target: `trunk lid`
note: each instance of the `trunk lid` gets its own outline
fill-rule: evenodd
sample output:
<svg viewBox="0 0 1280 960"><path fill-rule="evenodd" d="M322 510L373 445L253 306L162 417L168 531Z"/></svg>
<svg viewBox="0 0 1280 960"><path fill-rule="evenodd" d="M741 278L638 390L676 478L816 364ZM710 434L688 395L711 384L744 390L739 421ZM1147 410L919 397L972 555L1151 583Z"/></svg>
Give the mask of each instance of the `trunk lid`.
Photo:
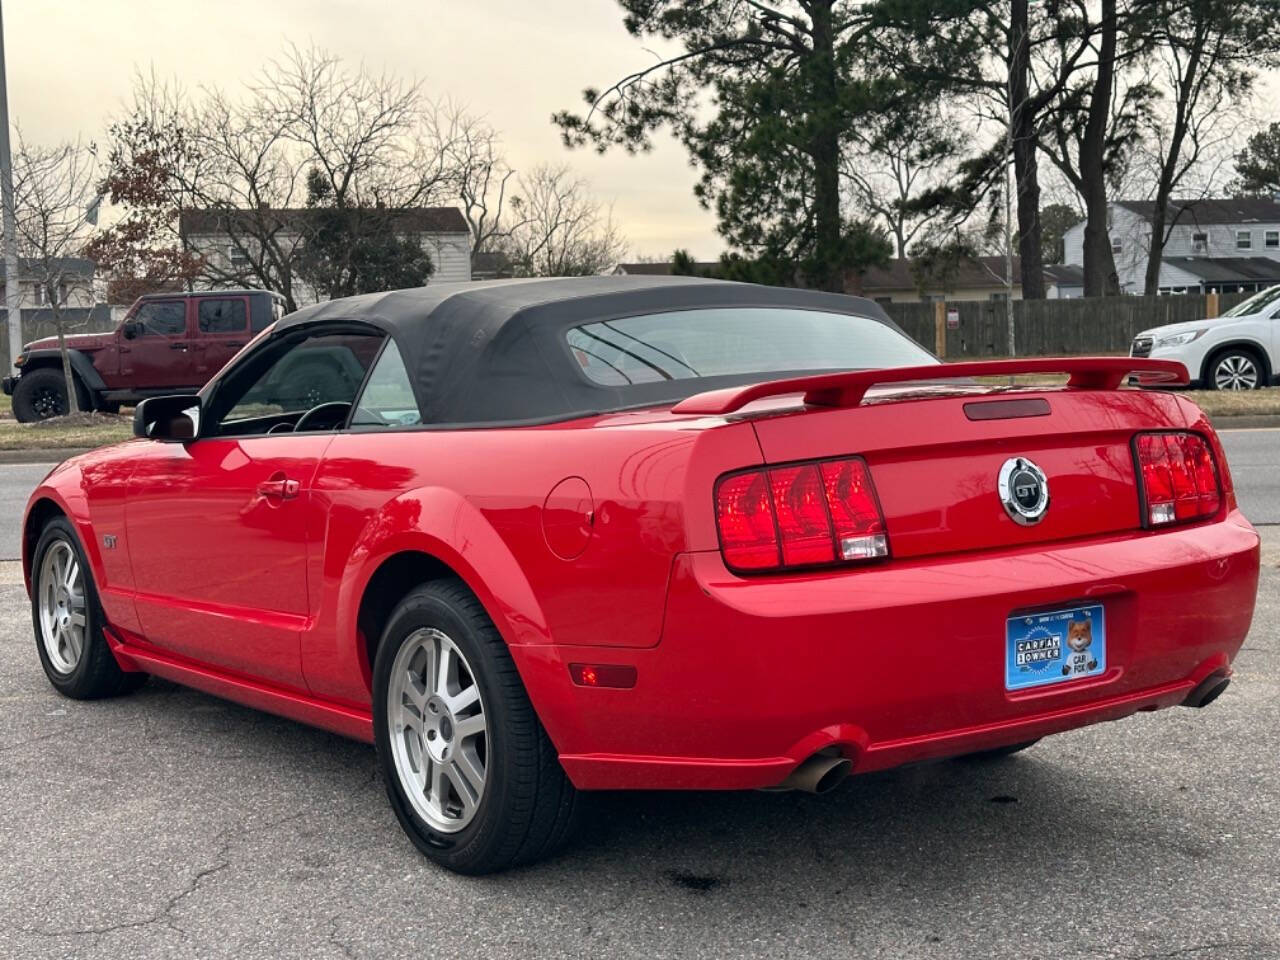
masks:
<svg viewBox="0 0 1280 960"><path fill-rule="evenodd" d="M1106 535L1141 528L1141 510L1131 441L1136 432L1189 426L1180 401L1171 394L1116 388L1136 363L1149 375L1185 378L1185 370L1168 362L1109 358L1093 361L1030 361L955 365L927 370L935 377L957 371L963 377L1025 370L1070 372L1074 386L1041 388L986 387L977 384L921 386L921 371L868 371L742 388L731 398L728 390L693 398L684 404L686 412L733 414L751 419L766 464L855 456L865 458L884 513L891 557L901 559ZM1049 504L1036 522L1018 523L999 489L1002 466L1017 457L1033 462L1047 478ZM779 395L804 394L804 405L792 398L790 409L777 407ZM883 381L912 385L883 388Z"/></svg>
<svg viewBox="0 0 1280 960"><path fill-rule="evenodd" d="M905 558L1101 535L1140 528L1141 515L1131 441L1135 432L1185 425L1173 398L1161 394L1049 391L1032 393L886 398L856 408L816 410L753 420L765 461L775 463L857 454L866 458L885 516L892 557ZM1026 526L1015 521L1005 509L998 486L1002 466L1012 458L1028 458L1045 473L1050 503L1039 521ZM1013 400L1040 401L1047 413L974 420L971 413Z"/></svg>

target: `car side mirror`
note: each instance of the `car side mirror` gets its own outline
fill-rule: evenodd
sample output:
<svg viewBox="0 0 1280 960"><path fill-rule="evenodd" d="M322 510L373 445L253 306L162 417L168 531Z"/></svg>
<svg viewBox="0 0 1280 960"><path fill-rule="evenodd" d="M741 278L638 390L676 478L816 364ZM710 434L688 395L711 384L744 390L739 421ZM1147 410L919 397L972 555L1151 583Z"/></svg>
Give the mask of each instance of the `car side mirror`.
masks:
<svg viewBox="0 0 1280 960"><path fill-rule="evenodd" d="M137 405L134 416L133 431L135 437L166 441L184 442L196 439L199 433L201 402L199 396L194 394L153 397L144 400Z"/></svg>
<svg viewBox="0 0 1280 960"><path fill-rule="evenodd" d="M134 339L138 334L138 330L139 326L137 322L132 320L126 320L122 326L122 333L125 339Z"/></svg>

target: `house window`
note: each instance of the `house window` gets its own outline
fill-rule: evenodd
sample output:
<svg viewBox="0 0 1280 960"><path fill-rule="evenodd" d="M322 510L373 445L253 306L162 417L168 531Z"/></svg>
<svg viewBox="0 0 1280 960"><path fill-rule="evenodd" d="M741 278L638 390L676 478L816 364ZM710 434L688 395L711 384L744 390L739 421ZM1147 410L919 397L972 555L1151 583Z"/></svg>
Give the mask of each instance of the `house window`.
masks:
<svg viewBox="0 0 1280 960"><path fill-rule="evenodd" d="M228 257L230 264L233 268L247 268L250 264L250 259L246 250L240 244L232 243L228 249Z"/></svg>
<svg viewBox="0 0 1280 960"><path fill-rule="evenodd" d="M1111 249L1113 254L1120 254L1123 250L1122 240L1117 237L1111 237Z"/></svg>
<svg viewBox="0 0 1280 960"><path fill-rule="evenodd" d="M1276 249L1280 249L1280 230L1269 230L1265 232L1265 239L1264 244L1266 249L1272 250Z"/></svg>
<svg viewBox="0 0 1280 960"><path fill-rule="evenodd" d="M1236 246L1237 250L1252 250L1252 235L1251 231L1245 230L1238 230L1236 234Z"/></svg>
<svg viewBox="0 0 1280 960"><path fill-rule="evenodd" d="M44 284L40 282L33 282L33 298L35 306L45 306L47 302L46 291Z"/></svg>
<svg viewBox="0 0 1280 960"><path fill-rule="evenodd" d="M989 300L996 302L1004 302L1008 300L1008 292L992 292L989 296Z"/></svg>
<svg viewBox="0 0 1280 960"><path fill-rule="evenodd" d="M1197 232L1192 235L1192 252L1196 254L1205 254L1208 250L1208 234L1204 232Z"/></svg>

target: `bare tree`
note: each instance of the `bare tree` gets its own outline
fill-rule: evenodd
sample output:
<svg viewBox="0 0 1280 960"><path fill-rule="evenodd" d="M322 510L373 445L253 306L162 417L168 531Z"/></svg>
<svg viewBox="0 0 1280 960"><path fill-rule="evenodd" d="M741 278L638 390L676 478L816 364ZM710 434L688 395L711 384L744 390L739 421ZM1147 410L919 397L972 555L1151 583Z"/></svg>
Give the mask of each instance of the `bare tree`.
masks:
<svg viewBox="0 0 1280 960"><path fill-rule="evenodd" d="M427 99L419 83L345 66L338 58L316 48L290 47L237 96L206 88L193 97L171 95L168 87L140 84L125 120L167 134L166 148L200 158L198 167L175 163L166 166L170 189L184 198L180 243L200 255L199 276L206 283L260 287L281 293L289 310L297 307L306 284L317 290L342 288L338 278L362 274L359 266L334 255L346 249L348 261L370 248L359 241L345 246L333 242L334 217L316 218L315 209L342 211L340 220L357 240L387 229L399 211L452 200L458 193L457 159L468 137L475 153L482 149L484 134L479 125ZM306 259L312 268L322 263L334 276L304 276L303 261L320 219L324 223L326 256ZM228 239L229 250L210 250L200 240L209 234Z"/></svg>
<svg viewBox="0 0 1280 960"><path fill-rule="evenodd" d="M511 201L514 214L520 219L503 243L518 276L581 276L599 274L615 264L625 253L627 245L613 220L611 210L589 195L586 181L573 176L567 165L541 165L520 178L520 202Z"/></svg>
<svg viewBox="0 0 1280 960"><path fill-rule="evenodd" d="M19 131L13 159L15 234L20 257L25 259L28 276L35 291L35 305L48 307L59 345L69 414L80 412L66 340L68 317L64 307L77 290L92 297L92 273L87 277L78 263L95 228L91 220L96 220L98 174L93 148L77 142L45 147L28 144Z"/></svg>
<svg viewBox="0 0 1280 960"><path fill-rule="evenodd" d="M1184 193L1197 180L1202 197L1222 182L1212 174L1226 170L1227 148L1240 124L1240 108L1251 97L1256 70L1280 63L1280 39L1274 32L1274 4L1264 0L1161 0L1157 5L1161 14L1152 20L1153 55L1148 67L1148 81L1164 101L1146 118L1144 143L1138 152L1152 173L1154 199L1144 293L1157 294L1164 248L1187 205L1170 208L1175 191Z"/></svg>
<svg viewBox="0 0 1280 960"><path fill-rule="evenodd" d="M854 207L879 219L893 236L896 257L906 258L911 244L950 213L939 204L920 210L914 205L926 192L937 188L953 169L958 147L948 130L941 110L935 105L932 109L885 115L855 133L853 142L842 157L841 172Z"/></svg>
<svg viewBox="0 0 1280 960"><path fill-rule="evenodd" d="M140 295L177 286L190 290L200 271L200 258L191 252L183 234L183 213L197 204L193 186L201 182L206 160L189 142L184 114L187 94L179 85L159 79L154 72L135 74L133 108L110 123L105 175L98 189L112 204L124 208L124 214L94 237L86 254L102 265L110 301L128 303Z"/></svg>
<svg viewBox="0 0 1280 960"><path fill-rule="evenodd" d="M524 219L517 210L520 205L517 174L502 155L498 134L485 120L468 115L462 107L446 102L435 111L432 118L438 141L448 145L448 159L457 197L470 231L473 253L487 252L502 247L512 230L524 225Z"/></svg>

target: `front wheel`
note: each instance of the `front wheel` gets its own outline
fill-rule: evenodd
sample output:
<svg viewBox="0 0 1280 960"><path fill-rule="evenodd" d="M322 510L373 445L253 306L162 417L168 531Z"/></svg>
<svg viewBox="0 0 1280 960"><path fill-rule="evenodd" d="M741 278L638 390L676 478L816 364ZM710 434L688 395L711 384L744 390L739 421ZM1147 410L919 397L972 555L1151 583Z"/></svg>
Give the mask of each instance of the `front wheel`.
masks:
<svg viewBox="0 0 1280 960"><path fill-rule="evenodd" d="M530 703L506 646L478 600L459 580L432 581L411 591L395 609L383 634L374 663L374 726L379 761L390 802L404 830L425 856L458 873L481 874L540 859L561 845L571 832L577 806L577 793L561 769L555 752Z"/></svg>
<svg viewBox="0 0 1280 960"><path fill-rule="evenodd" d="M15 418L24 424L67 415L70 411L67 395L65 378L61 368L48 366L36 368L22 374L14 387L12 405ZM78 409L82 411L88 409L89 397L79 382L75 380L75 385Z"/></svg>
<svg viewBox="0 0 1280 960"><path fill-rule="evenodd" d="M1253 390L1264 386L1263 368L1257 356L1250 351L1237 349L1232 349L1214 358L1211 364L1209 380L1214 390Z"/></svg>
<svg viewBox="0 0 1280 960"><path fill-rule="evenodd" d="M67 520L60 517L50 521L43 530L33 555L32 574L32 614L38 653L47 678L60 693L74 699L96 699L129 692L146 681L146 673L126 672L119 667L103 633L104 618L88 565L76 534Z"/></svg>

